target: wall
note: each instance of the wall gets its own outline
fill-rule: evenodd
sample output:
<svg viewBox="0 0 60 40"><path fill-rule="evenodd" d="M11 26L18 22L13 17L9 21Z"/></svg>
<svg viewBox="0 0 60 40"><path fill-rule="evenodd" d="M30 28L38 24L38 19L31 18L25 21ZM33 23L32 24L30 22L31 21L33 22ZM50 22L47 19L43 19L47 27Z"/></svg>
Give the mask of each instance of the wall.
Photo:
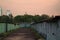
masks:
<svg viewBox="0 0 60 40"><path fill-rule="evenodd" d="M45 27L46 23L47 22L42 22L44 23L39 23L31 26L39 32L37 33L39 33L45 37L47 36L47 27Z"/></svg>
<svg viewBox="0 0 60 40"><path fill-rule="evenodd" d="M16 29L20 27L19 25L9 24L8 25L8 31Z"/></svg>
<svg viewBox="0 0 60 40"><path fill-rule="evenodd" d="M5 23L0 23L0 33L1 33L5 32Z"/></svg>
<svg viewBox="0 0 60 40"><path fill-rule="evenodd" d="M57 40L60 40L60 21L59 19L58 24L56 35Z"/></svg>
<svg viewBox="0 0 60 40"><path fill-rule="evenodd" d="M21 23L20 25L8 24L7 27L7 31L13 30L21 27L26 27L24 26L29 27L30 27L30 23ZM2 33L6 32L6 24L4 23L0 23L0 33Z"/></svg>
<svg viewBox="0 0 60 40"><path fill-rule="evenodd" d="M43 23L34 24L32 27L38 31L38 33L42 34L45 38L46 36L46 40L56 40L56 35L57 27L57 23L51 22L46 23L48 22L41 22Z"/></svg>
<svg viewBox="0 0 60 40"><path fill-rule="evenodd" d="M20 25L8 24L7 27L7 31L13 30L21 27L20 26ZM6 32L6 24L4 23L0 23L0 33L2 33Z"/></svg>
<svg viewBox="0 0 60 40"><path fill-rule="evenodd" d="M46 30L48 30L47 35L47 40L56 40L56 27L57 27L56 23L49 23L48 29Z"/></svg>
<svg viewBox="0 0 60 40"><path fill-rule="evenodd" d="M30 23L20 23L20 27L30 27Z"/></svg>

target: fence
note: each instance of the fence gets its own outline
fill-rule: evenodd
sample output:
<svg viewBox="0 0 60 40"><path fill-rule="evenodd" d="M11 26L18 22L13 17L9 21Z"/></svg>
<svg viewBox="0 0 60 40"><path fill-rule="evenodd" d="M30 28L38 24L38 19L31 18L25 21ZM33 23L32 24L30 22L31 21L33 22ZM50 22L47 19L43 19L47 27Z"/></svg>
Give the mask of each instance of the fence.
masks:
<svg viewBox="0 0 60 40"><path fill-rule="evenodd" d="M55 39L56 36L54 35L58 35L56 33L57 27L57 23L51 23L44 22L40 23L33 25L33 28L37 30L38 32L39 33L46 38L46 40L53 40L51 39L56 40ZM49 38L50 38L50 39L49 39Z"/></svg>
<svg viewBox="0 0 60 40"><path fill-rule="evenodd" d="M7 24L7 31L13 30L19 28L21 27L18 25L11 24ZM0 33L2 33L6 32L6 23L0 23Z"/></svg>
<svg viewBox="0 0 60 40"><path fill-rule="evenodd" d="M42 34L45 38L46 36L46 40L60 40L60 19L54 22L47 22L45 21L33 24L32 27L38 31L38 33Z"/></svg>

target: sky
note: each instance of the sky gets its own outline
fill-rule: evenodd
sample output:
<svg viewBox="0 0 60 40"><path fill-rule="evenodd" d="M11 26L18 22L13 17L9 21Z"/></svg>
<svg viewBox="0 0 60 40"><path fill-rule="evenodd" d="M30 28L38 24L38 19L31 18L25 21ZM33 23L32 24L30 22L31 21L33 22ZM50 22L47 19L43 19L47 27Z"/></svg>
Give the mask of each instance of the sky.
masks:
<svg viewBox="0 0 60 40"><path fill-rule="evenodd" d="M14 16L19 15L24 15L26 11L28 13L26 14L34 15L38 15L36 14L41 15L41 14L54 15L60 15L59 12L60 14L60 6L59 8L60 4L59 5L60 1L60 0L0 0L0 7L2 7L3 13L6 14L6 10L10 10L11 12Z"/></svg>

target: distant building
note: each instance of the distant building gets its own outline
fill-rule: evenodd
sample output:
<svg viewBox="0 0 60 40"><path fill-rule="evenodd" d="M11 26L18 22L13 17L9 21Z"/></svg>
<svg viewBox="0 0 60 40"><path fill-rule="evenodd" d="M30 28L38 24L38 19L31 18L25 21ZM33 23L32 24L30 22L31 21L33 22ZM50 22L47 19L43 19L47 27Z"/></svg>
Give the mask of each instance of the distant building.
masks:
<svg viewBox="0 0 60 40"><path fill-rule="evenodd" d="M11 13L10 10L7 10L6 14L8 17Z"/></svg>
<svg viewBox="0 0 60 40"><path fill-rule="evenodd" d="M2 8L0 8L0 16L2 16Z"/></svg>

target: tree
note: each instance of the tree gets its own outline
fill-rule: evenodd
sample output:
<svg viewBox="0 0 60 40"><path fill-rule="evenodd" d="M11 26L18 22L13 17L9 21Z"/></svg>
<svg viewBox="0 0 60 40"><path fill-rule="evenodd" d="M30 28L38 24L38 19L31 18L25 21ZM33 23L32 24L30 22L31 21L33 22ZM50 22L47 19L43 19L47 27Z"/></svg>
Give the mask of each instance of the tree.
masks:
<svg viewBox="0 0 60 40"><path fill-rule="evenodd" d="M7 23L5 22L10 23L10 20L8 16L4 15L2 16L1 17L1 22L5 23Z"/></svg>
<svg viewBox="0 0 60 40"><path fill-rule="evenodd" d="M41 20L49 19L50 17L48 15L44 14L41 15Z"/></svg>
<svg viewBox="0 0 60 40"><path fill-rule="evenodd" d="M23 19L22 20L22 16L18 15L19 16L14 17L14 23L21 23Z"/></svg>
<svg viewBox="0 0 60 40"><path fill-rule="evenodd" d="M13 15L11 14L9 14L10 23L13 23Z"/></svg>
<svg viewBox="0 0 60 40"><path fill-rule="evenodd" d="M33 21L32 18L33 16L32 15L24 14L24 22L31 23Z"/></svg>
<svg viewBox="0 0 60 40"><path fill-rule="evenodd" d="M44 14L40 16L41 15L36 15L34 16L26 14L22 15L19 15L14 17L14 23L25 23L23 22L29 23L36 22L40 22L42 20L49 19L50 17L48 15Z"/></svg>
<svg viewBox="0 0 60 40"><path fill-rule="evenodd" d="M33 18L34 22L39 22L41 17L39 15L35 15Z"/></svg>

